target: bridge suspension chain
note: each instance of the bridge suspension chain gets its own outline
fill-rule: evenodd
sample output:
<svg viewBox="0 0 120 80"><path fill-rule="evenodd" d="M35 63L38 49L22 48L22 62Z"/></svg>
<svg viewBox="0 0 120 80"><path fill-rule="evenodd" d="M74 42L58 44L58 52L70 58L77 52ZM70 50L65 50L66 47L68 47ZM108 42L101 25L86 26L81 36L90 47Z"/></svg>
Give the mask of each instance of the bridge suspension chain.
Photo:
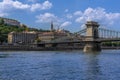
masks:
<svg viewBox="0 0 120 80"><path fill-rule="evenodd" d="M120 31L115 31L102 28L99 28L99 37L102 38L120 38Z"/></svg>
<svg viewBox="0 0 120 80"><path fill-rule="evenodd" d="M80 31L75 33L75 34L80 35L84 35L85 36L86 35L86 31L87 29L86 28L81 30Z"/></svg>

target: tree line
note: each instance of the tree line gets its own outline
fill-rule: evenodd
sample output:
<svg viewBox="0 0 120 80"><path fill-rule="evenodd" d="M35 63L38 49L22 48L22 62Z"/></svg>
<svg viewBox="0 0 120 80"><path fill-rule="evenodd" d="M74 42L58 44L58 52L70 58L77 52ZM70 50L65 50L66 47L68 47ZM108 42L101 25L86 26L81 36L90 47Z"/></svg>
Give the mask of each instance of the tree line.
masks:
<svg viewBox="0 0 120 80"><path fill-rule="evenodd" d="M103 41L102 46L115 47L120 46L120 41L116 42L104 42Z"/></svg>

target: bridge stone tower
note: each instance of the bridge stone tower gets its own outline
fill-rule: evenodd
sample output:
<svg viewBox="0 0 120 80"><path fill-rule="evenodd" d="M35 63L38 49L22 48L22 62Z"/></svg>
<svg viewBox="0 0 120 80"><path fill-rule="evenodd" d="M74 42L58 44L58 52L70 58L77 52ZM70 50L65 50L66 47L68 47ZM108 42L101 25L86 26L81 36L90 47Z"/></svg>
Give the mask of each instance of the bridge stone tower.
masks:
<svg viewBox="0 0 120 80"><path fill-rule="evenodd" d="M99 36L98 30L99 24L96 22L92 21L88 21L86 24L87 29L86 34L85 43L84 50L82 51L87 52L94 52L101 51L100 42L96 40L100 37Z"/></svg>

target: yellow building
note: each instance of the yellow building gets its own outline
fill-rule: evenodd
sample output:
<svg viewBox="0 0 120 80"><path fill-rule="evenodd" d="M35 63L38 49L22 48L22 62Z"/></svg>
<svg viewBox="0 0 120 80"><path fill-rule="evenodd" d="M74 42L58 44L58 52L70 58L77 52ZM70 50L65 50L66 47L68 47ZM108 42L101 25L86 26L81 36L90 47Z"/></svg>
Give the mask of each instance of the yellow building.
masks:
<svg viewBox="0 0 120 80"><path fill-rule="evenodd" d="M53 22L51 22L51 28L50 32L42 32L38 34L38 39L42 42L49 42L59 38L68 36L66 32L63 30L55 30L54 27Z"/></svg>
<svg viewBox="0 0 120 80"><path fill-rule="evenodd" d="M38 39L43 42L48 42L59 38L67 36L67 33L61 32L44 32L40 34L38 34Z"/></svg>

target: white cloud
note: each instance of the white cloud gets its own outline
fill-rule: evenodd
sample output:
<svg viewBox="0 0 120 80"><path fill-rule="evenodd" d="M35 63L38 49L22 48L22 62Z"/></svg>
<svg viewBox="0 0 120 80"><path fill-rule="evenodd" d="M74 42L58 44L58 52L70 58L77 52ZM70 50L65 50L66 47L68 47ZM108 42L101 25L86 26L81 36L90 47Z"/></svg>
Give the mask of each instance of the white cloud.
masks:
<svg viewBox="0 0 120 80"><path fill-rule="evenodd" d="M65 8L65 12L68 12L70 10L66 9Z"/></svg>
<svg viewBox="0 0 120 80"><path fill-rule="evenodd" d="M30 5L26 4L21 3L23 2L16 1L12 1L11 6L12 4L14 8L19 9L26 9L30 8Z"/></svg>
<svg viewBox="0 0 120 80"><path fill-rule="evenodd" d="M28 0L28 2L36 2L36 0Z"/></svg>
<svg viewBox="0 0 120 80"><path fill-rule="evenodd" d="M48 9L52 7L52 3L48 2L50 1L46 1L42 4L42 8L40 9Z"/></svg>
<svg viewBox="0 0 120 80"><path fill-rule="evenodd" d="M9 14L2 12L0 12L0 17L7 16Z"/></svg>
<svg viewBox="0 0 120 80"><path fill-rule="evenodd" d="M63 23L62 23L60 27L65 27L71 25L72 23L68 21L67 21Z"/></svg>
<svg viewBox="0 0 120 80"><path fill-rule="evenodd" d="M83 12L79 14L82 14L78 16L80 17L77 17L75 21L79 23L85 23L87 21L97 21L101 23L101 24L108 25L114 25L112 24L116 23L116 21L120 20L120 13L110 13L106 12L104 8L94 8L96 9L91 8L88 8ZM75 12L74 14L76 15L78 13Z"/></svg>
<svg viewBox="0 0 120 80"><path fill-rule="evenodd" d="M65 19L60 18L55 15L51 13L43 13L45 14L41 14L35 17L37 18L36 22L39 23L46 23L44 24L49 23L52 21L56 27L57 26L58 26L62 28L68 26L72 24L70 21L66 21Z"/></svg>
<svg viewBox="0 0 120 80"><path fill-rule="evenodd" d="M57 22L58 21L58 17L51 13L43 13L45 14L41 14L35 17L37 18L36 22L41 23L47 23L52 22L50 21Z"/></svg>
<svg viewBox="0 0 120 80"><path fill-rule="evenodd" d="M65 16L69 19L71 19L73 17L72 14L68 14Z"/></svg>
<svg viewBox="0 0 120 80"><path fill-rule="evenodd" d="M40 8L41 8L42 5L37 3L36 4L32 4L31 9L31 11L34 11Z"/></svg>
<svg viewBox="0 0 120 80"><path fill-rule="evenodd" d="M3 2L0 2L0 8L3 7L6 9L14 9L12 8L17 9L26 9L30 8L30 5L26 4L23 4L22 2L10 0L3 0Z"/></svg>
<svg viewBox="0 0 120 80"><path fill-rule="evenodd" d="M49 9L52 7L52 3L48 2L50 1L46 1L42 4L37 3L32 5L31 7L31 11L34 11L38 9L38 10L42 10Z"/></svg>
<svg viewBox="0 0 120 80"><path fill-rule="evenodd" d="M2 0L4 1L0 2L0 15L4 16L2 15L7 13L8 15L9 11L15 10L13 9L26 10L34 11L39 10L43 10L50 9L52 7L52 3L48 1L49 0L42 2L44 3L40 3L28 4L24 3L17 0L13 1L15 0Z"/></svg>
<svg viewBox="0 0 120 80"><path fill-rule="evenodd" d="M83 23L80 27L81 29L85 29L86 27L85 23L84 25Z"/></svg>
<svg viewBox="0 0 120 80"><path fill-rule="evenodd" d="M71 25L72 23L69 21L65 20L65 18L60 18L57 16L51 13L43 13L45 14L41 14L35 17L37 18L36 22L39 23L45 23L43 24L50 23L51 21L55 24L53 25L57 27L58 26L60 26L58 27L63 28Z"/></svg>
<svg viewBox="0 0 120 80"><path fill-rule="evenodd" d="M76 16L78 16L82 15L82 12L81 11L78 11L74 12L75 17Z"/></svg>

